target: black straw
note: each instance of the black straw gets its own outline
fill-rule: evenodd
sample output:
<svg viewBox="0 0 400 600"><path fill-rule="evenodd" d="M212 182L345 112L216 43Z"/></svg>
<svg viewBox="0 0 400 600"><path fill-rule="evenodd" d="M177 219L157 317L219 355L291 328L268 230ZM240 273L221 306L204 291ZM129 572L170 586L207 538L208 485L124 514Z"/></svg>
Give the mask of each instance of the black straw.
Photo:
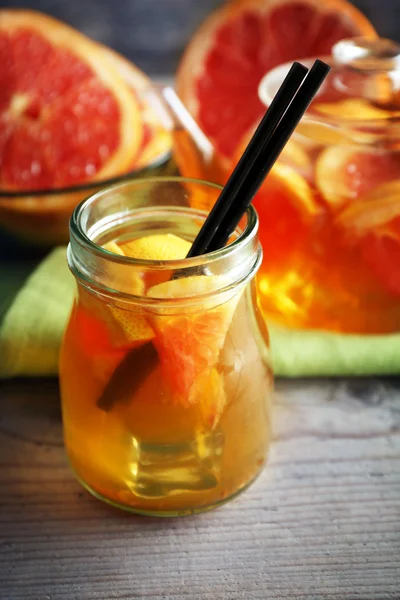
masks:
<svg viewBox="0 0 400 600"><path fill-rule="evenodd" d="M254 162L257 158L262 148L262 144L269 140L308 71L306 67L298 62L294 62L251 139L237 165L227 182L192 245L187 257L188 258L204 254L210 240L215 235L221 221L225 216L236 197L236 192L241 189L246 180Z"/></svg>
<svg viewBox="0 0 400 600"><path fill-rule="evenodd" d="M227 202L227 210L217 209L214 214L224 215L218 222L214 215L213 221L210 225L210 219L213 213L213 209L203 225L194 243L196 252L203 254L223 247L236 227L258 190L279 156L330 70L330 66L317 59L305 78L297 93L290 103L286 103L287 107L279 123L268 139L259 138L258 129L249 144L243 156L244 159L249 146L258 145L257 155L252 165L246 165L245 175L242 175L243 163L241 159L233 172L240 171L236 178L241 181L241 185L232 190L232 198L230 199L226 191L232 178L228 182L218 198L214 207L222 201Z"/></svg>
<svg viewBox="0 0 400 600"><path fill-rule="evenodd" d="M272 167L319 88L331 69L324 63L317 60L305 78L306 68L298 63L294 63L283 83L247 147L243 155L203 225L192 246L188 257L199 255L223 247L236 227L260 186ZM129 401L143 381L158 363L159 357L151 341L138 348L134 348L127 353L113 374L97 402L99 407L107 411L111 409L115 402Z"/></svg>

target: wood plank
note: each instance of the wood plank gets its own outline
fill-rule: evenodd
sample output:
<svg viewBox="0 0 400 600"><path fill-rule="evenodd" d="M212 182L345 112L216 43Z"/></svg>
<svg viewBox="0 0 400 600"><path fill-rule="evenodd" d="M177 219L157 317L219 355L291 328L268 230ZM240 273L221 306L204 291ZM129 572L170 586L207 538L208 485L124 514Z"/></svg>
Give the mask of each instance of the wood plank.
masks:
<svg viewBox="0 0 400 600"><path fill-rule="evenodd" d="M106 600L123 599L220 600L343 599L381 600L400 598L400 380L362 380L278 381L274 414L274 440L268 466L260 478L245 494L219 510L194 517L166 520L130 516L107 507L84 492L69 472L63 448L57 383L51 380L0 382L0 600Z"/></svg>

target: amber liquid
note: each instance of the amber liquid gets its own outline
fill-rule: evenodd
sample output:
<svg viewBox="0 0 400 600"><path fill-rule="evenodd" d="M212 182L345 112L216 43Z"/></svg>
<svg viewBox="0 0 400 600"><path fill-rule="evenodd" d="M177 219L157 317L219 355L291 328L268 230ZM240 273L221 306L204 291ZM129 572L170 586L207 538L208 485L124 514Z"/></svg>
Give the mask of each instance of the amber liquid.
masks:
<svg viewBox="0 0 400 600"><path fill-rule="evenodd" d="M274 197L261 190L255 202L260 218L259 236L264 252L264 258L257 277L259 299L264 312L270 318L292 327L323 329L351 333L367 333L372 334L396 332L400 330L400 293L396 293L391 282L399 273L399 264L385 264L386 257L381 254L382 246L389 254L396 246L400 249L400 222L388 222L388 232L393 231L393 238L389 239L373 231L360 238L345 230L338 224L338 214L321 204L320 214L308 219L290 204L288 198ZM320 199L318 192L314 192L316 200ZM282 200L278 208L276 203ZM396 242L396 227L398 238Z"/></svg>
<svg viewBox="0 0 400 600"><path fill-rule="evenodd" d="M97 496L117 506L136 512L159 515L187 514L211 508L225 501L247 486L257 475L266 459L270 439L269 406L271 375L265 356L267 336L257 305L253 305L255 288L253 284L238 303L217 360L204 380L199 382L199 394L189 402L174 395L162 364L139 356L132 366L130 377L111 380L116 368L132 349L110 329L110 306L81 288L68 325L62 347L60 369L65 443L71 466L84 486ZM112 399L111 406L102 407L100 401L106 387ZM138 380L137 373L146 374ZM265 349L260 355L259 344Z"/></svg>
<svg viewBox="0 0 400 600"><path fill-rule="evenodd" d="M223 160L216 154L209 157L205 158L200 149L187 131L181 127L173 131L173 150L174 158L180 172L183 176L211 182L223 184L228 175L229 163Z"/></svg>

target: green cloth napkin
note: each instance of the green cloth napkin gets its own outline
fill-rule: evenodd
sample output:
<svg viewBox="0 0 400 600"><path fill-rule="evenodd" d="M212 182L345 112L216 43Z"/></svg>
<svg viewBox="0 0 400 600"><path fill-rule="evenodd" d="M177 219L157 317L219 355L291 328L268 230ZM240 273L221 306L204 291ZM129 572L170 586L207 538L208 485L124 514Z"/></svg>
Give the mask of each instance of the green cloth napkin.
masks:
<svg viewBox="0 0 400 600"><path fill-rule="evenodd" d="M75 288L74 278L69 271L66 260L66 247L59 247L52 251L39 265L28 278L18 293L3 317L0 326L0 377L27 376L41 376L56 375L58 371L58 358L60 345L64 328L66 324L72 304Z"/></svg>
<svg viewBox="0 0 400 600"><path fill-rule="evenodd" d="M74 280L67 267L65 247L61 247L52 251L27 280L3 318L0 328L0 377L56 375L59 351L63 330L69 315L75 288ZM318 331L292 330L270 323L271 343L275 374L290 377L301 376L384 375L400 374L400 334L367 336L336 334Z"/></svg>

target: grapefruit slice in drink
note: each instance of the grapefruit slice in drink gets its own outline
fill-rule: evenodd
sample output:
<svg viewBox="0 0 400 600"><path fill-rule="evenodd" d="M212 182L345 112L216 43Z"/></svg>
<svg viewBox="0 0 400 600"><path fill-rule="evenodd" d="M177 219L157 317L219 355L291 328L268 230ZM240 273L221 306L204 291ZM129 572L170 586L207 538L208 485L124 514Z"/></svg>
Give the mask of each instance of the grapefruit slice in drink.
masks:
<svg viewBox="0 0 400 600"><path fill-rule="evenodd" d="M222 379L218 369L218 359L242 292L223 292L221 297L216 297L215 292L229 282L225 276L206 276L200 275L167 281L152 288L147 293L153 298L183 302L184 306L180 311L175 308L173 314L168 314L168 310L161 305L156 314L152 315L151 320L155 335L153 342L158 352L160 359L163 376L171 391L173 400L185 407L201 405L204 419L211 427L215 426L223 409L225 398ZM203 296L200 306L199 296Z"/></svg>
<svg viewBox="0 0 400 600"><path fill-rule="evenodd" d="M116 254L122 255L140 260L160 261L184 259L191 246L190 242L172 234L156 234L139 238L123 243L110 242L103 247ZM111 313L113 318L118 324L127 343L131 346L142 344L154 338L154 332L147 318L142 312L120 308L115 306L110 306L107 310ZM124 291L133 295L140 296L144 295L149 283L140 271L135 272L132 266L132 274Z"/></svg>
<svg viewBox="0 0 400 600"><path fill-rule="evenodd" d="M154 330L142 310L133 307L131 310L114 305L108 304L86 291L80 291L80 302L77 310L78 326L80 333L82 351L89 359L95 373L105 383L111 376L113 372L128 352L143 345L154 338ZM102 247L109 252L118 256L126 256L140 260L153 260L158 261L183 259L187 254L191 244L186 240L171 234L157 234L135 239L125 243L109 241ZM105 273L107 280L107 286L113 288L113 273L119 278L115 288L120 290L119 285L123 281L123 292L141 297L145 294L147 283L140 270L135 272L133 265L129 276L125 270L118 275L118 264L116 264L112 273Z"/></svg>
<svg viewBox="0 0 400 600"><path fill-rule="evenodd" d="M330 54L332 46L340 39L356 36L376 36L374 29L367 19L353 6L344 0L252 0L233 0L214 12L201 26L186 49L177 74L177 91L183 101L205 133L223 157L231 157L238 141L253 123L259 120L265 109L258 98L258 85L262 77L275 66L294 60Z"/></svg>

